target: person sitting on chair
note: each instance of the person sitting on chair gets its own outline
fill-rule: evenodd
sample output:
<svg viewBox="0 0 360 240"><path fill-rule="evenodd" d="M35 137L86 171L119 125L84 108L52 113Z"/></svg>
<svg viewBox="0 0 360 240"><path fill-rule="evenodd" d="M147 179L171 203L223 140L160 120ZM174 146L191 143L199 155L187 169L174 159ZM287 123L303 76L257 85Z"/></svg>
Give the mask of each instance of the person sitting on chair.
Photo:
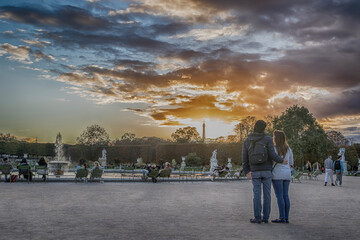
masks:
<svg viewBox="0 0 360 240"><path fill-rule="evenodd" d="M211 177L211 181L214 181L215 179L215 177L219 176L220 172L222 169L222 167L220 166L216 166L213 171L209 176Z"/></svg>
<svg viewBox="0 0 360 240"><path fill-rule="evenodd" d="M158 170L158 166L156 164L152 164L149 170L148 177L152 171ZM152 177L152 182L156 183L157 181L156 177Z"/></svg>
<svg viewBox="0 0 360 240"><path fill-rule="evenodd" d="M158 176L159 176L162 171L170 170L171 172L172 168L172 167L170 163L168 162L166 162L163 169L160 170Z"/></svg>
<svg viewBox="0 0 360 240"><path fill-rule="evenodd" d="M41 157L38 162L38 165L41 166L46 166L47 168L47 164L44 158L42 157ZM46 173L44 172L44 174L42 176L43 181L46 181ZM41 171L46 171L47 170L43 170Z"/></svg>
<svg viewBox="0 0 360 240"><path fill-rule="evenodd" d="M32 181L32 174L31 170L19 170L19 176L22 175L23 175L24 178L30 180L28 181ZM29 164L28 164L26 159L24 158L23 158L20 164L20 166L27 166L25 165L29 166Z"/></svg>
<svg viewBox="0 0 360 240"><path fill-rule="evenodd" d="M230 167L225 166L227 167L223 167L223 168L219 170L219 175L223 173L223 172L227 172L228 173L230 169L228 168Z"/></svg>
<svg viewBox="0 0 360 240"><path fill-rule="evenodd" d="M86 160L85 159L81 159L79 160L79 164L75 169L75 174L76 176L77 171L82 168L85 167L86 170L85 164L86 166Z"/></svg>
<svg viewBox="0 0 360 240"><path fill-rule="evenodd" d="M5 165L9 165L11 166L9 171L3 172L3 173L5 177L5 182L10 182L11 180L11 173L13 169L11 164L8 162L8 158L4 158L2 163L0 164ZM9 180L8 177L6 176L10 175L10 176Z"/></svg>
<svg viewBox="0 0 360 240"><path fill-rule="evenodd" d="M94 162L94 167L90 170L91 172L95 169L101 169L100 163L97 161Z"/></svg>
<svg viewBox="0 0 360 240"><path fill-rule="evenodd" d="M151 165L149 163L148 165L144 165L142 169L142 175L143 173L142 178L142 180L145 181L147 180L149 172L150 172Z"/></svg>

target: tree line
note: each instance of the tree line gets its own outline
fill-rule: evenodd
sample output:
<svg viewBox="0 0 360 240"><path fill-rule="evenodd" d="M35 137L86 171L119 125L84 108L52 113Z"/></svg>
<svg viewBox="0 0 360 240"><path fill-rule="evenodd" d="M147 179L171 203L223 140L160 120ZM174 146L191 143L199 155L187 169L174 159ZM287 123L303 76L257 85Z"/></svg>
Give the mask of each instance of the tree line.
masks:
<svg viewBox="0 0 360 240"><path fill-rule="evenodd" d="M267 124L266 133L271 136L274 130L283 130L286 134L288 142L294 153L295 161L295 166L303 166L308 160L313 163L318 161L321 163L329 154L336 156L340 147L346 148L345 155L346 159L352 167L357 168L360 146L360 144L349 145L347 140L340 132L334 131L325 132L323 126L317 122L315 118L306 107L295 105L288 108L279 116L266 116L264 120ZM70 148L73 155L76 155L76 159L82 158L94 161L100 156L101 149L105 147L111 147L114 154L120 152L115 147L121 147L129 150L121 150L122 154L127 151L131 152L132 157L138 153L128 146L143 146L143 149L152 149L150 150L141 150L145 153L154 156L147 159L153 159L156 154L156 146L159 144L165 144L201 143L202 140L199 133L195 127L188 126L183 128L178 128L175 132L171 134L171 139L164 139L157 137L137 137L132 133L126 133L121 137L111 141L109 135L104 128L98 125L91 125L86 128L76 140L76 145L65 145L65 154ZM15 137L9 134L4 134L0 133L0 153L20 155L27 153L35 155L54 156L54 150L53 144L49 143L29 143L19 140ZM241 119L234 127L234 134L217 138L214 142L221 143L242 143L249 134L252 133L255 123L258 119L253 116L248 116Z"/></svg>

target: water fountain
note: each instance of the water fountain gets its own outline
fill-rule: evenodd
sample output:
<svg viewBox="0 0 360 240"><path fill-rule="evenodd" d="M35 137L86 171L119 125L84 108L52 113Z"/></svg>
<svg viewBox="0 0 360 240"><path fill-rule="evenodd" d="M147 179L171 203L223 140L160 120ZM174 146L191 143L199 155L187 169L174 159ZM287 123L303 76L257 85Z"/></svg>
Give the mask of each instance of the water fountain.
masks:
<svg viewBox="0 0 360 240"><path fill-rule="evenodd" d="M52 161L51 161L48 163L50 172L54 174L57 177L61 177L59 176L64 175L64 173L67 169L69 164L69 162L65 160L63 148L62 137L60 133L59 132L56 138L55 149L55 159Z"/></svg>

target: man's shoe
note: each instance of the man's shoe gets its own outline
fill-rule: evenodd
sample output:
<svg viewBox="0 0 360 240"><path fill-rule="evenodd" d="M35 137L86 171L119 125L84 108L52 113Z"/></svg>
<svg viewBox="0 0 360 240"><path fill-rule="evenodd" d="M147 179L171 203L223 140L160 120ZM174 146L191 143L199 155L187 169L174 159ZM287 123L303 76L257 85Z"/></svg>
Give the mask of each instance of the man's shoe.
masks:
<svg viewBox="0 0 360 240"><path fill-rule="evenodd" d="M335 186L336 185L332 183L331 186Z"/></svg>
<svg viewBox="0 0 360 240"><path fill-rule="evenodd" d="M283 219L274 219L276 220L271 220L271 222L276 223L285 223L285 220Z"/></svg>
<svg viewBox="0 0 360 240"><path fill-rule="evenodd" d="M285 221L285 223L289 224L289 220L287 219L283 220Z"/></svg>
<svg viewBox="0 0 360 240"><path fill-rule="evenodd" d="M255 218L254 219L250 219L251 224L252 223L256 223L261 224L262 221Z"/></svg>
<svg viewBox="0 0 360 240"><path fill-rule="evenodd" d="M325 182L324 186L327 186L327 182Z"/></svg>
<svg viewBox="0 0 360 240"><path fill-rule="evenodd" d="M268 220L264 219L262 219L263 224L264 223L268 223Z"/></svg>

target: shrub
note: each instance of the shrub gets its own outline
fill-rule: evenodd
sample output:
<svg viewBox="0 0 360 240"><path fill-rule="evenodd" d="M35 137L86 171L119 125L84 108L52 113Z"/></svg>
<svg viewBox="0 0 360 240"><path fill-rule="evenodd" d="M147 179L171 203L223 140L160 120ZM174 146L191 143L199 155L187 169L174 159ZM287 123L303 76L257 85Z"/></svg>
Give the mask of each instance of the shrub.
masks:
<svg viewBox="0 0 360 240"><path fill-rule="evenodd" d="M185 159L186 165L187 166L193 167L194 166L201 166L201 158L196 155L198 154L194 153L189 153L186 157Z"/></svg>

